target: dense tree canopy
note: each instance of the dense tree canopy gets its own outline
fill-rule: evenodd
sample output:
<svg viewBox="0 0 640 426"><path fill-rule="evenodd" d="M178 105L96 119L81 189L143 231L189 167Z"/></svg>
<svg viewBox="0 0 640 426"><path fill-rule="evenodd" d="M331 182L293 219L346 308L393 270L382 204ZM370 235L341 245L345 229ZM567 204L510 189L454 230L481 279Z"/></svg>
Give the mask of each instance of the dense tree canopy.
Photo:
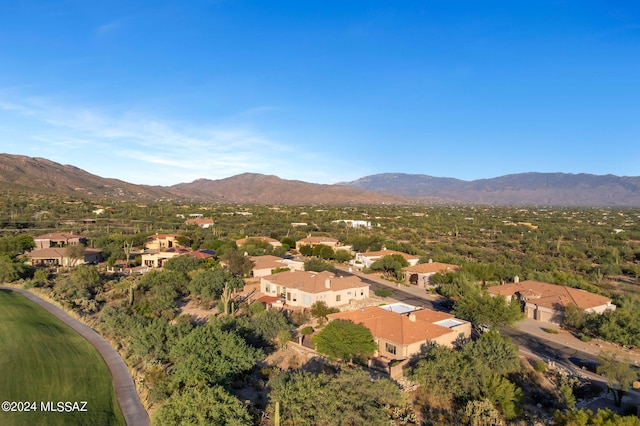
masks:
<svg viewBox="0 0 640 426"><path fill-rule="evenodd" d="M160 407L153 417L154 424L161 426L188 425L245 426L253 425L253 421L244 404L219 386L205 387L186 388L182 391L174 394Z"/></svg>
<svg viewBox="0 0 640 426"><path fill-rule="evenodd" d="M371 380L367 373L359 369L345 369L335 375L315 374L302 371L282 373L271 380L269 384L272 390L270 394L270 408L272 413L276 402L280 403L281 421L282 426L291 425L384 425L395 424L395 420L411 423L415 422L415 417L405 411L406 401L396 385L385 379Z"/></svg>
<svg viewBox="0 0 640 426"><path fill-rule="evenodd" d="M402 279L403 275L402 268L408 266L408 262L402 255L396 254L391 254L393 255L388 255L381 258L372 263L370 267L371 271L382 271L384 276L390 278L398 280Z"/></svg>
<svg viewBox="0 0 640 426"><path fill-rule="evenodd" d="M328 323L313 339L317 351L334 359L338 359L346 361L363 361L373 355L377 347L370 330L363 325L354 323L350 321L339 320L335 320Z"/></svg>
<svg viewBox="0 0 640 426"><path fill-rule="evenodd" d="M174 362L173 378L174 382L184 386L195 386L199 385L208 386L228 383L238 375L251 369L262 355L261 351L250 346L239 336L231 331L224 331L213 322L196 328L190 333L178 341L171 350L170 357Z"/></svg>

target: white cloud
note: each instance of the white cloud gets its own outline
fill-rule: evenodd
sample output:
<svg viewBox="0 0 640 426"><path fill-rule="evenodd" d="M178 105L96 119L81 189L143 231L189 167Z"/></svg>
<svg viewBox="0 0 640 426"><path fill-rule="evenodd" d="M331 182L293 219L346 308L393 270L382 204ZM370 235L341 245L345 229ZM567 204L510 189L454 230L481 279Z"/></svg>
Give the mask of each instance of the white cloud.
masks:
<svg viewBox="0 0 640 426"><path fill-rule="evenodd" d="M0 101L0 111L29 118L33 124L22 130L22 139L28 142L30 154L36 148L41 154L55 161L71 164L103 177L111 177L139 184L170 185L202 178L219 179L246 172L273 174L286 179L295 179L321 183L331 183L344 179L345 174L335 170L347 170L350 177L355 171L353 165L344 160L331 158L321 152L307 152L305 147L291 145L271 138L265 134L242 127L207 125L173 121L131 112L116 114L97 109L61 105L42 98L34 98L22 102Z"/></svg>

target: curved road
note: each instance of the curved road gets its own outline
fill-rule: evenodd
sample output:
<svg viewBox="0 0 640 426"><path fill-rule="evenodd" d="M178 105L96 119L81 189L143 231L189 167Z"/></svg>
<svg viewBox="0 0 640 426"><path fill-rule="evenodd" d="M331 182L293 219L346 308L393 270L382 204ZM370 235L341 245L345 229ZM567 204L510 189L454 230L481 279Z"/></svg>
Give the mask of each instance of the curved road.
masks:
<svg viewBox="0 0 640 426"><path fill-rule="evenodd" d="M11 287L0 286L0 289L18 292L45 309L77 332L92 344L99 352L108 366L113 378L116 396L126 422L128 426L148 426L150 423L148 414L142 404L136 391L132 377L127 366L118 353L111 345L92 329L78 320L72 317L56 306L25 290Z"/></svg>

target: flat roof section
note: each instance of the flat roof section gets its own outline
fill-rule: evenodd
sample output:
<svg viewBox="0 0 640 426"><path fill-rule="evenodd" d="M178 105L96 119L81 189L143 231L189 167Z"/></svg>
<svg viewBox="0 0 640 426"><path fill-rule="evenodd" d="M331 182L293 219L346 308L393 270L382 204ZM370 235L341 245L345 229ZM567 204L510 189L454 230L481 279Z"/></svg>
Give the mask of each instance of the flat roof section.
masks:
<svg viewBox="0 0 640 426"><path fill-rule="evenodd" d="M404 314L412 312L417 310L417 307L407 304L399 302L395 303L381 306L379 307L390 312L392 312L400 314Z"/></svg>

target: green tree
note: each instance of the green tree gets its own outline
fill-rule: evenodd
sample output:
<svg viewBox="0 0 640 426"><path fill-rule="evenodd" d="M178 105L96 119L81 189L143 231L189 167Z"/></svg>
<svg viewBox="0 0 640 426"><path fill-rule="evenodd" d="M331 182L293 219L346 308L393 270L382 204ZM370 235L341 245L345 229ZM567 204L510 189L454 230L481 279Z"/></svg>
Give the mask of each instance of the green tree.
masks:
<svg viewBox="0 0 640 426"><path fill-rule="evenodd" d="M243 252L239 250L228 250L221 256L221 260L225 263L227 268L231 274L237 277L244 277L249 275L255 264L248 256L244 256Z"/></svg>
<svg viewBox="0 0 640 426"><path fill-rule="evenodd" d="M339 249L335 251L333 258L336 262L341 263L345 263L351 260L353 257L347 250L341 249Z"/></svg>
<svg viewBox="0 0 640 426"><path fill-rule="evenodd" d="M520 401L522 397L522 391L515 385L506 378L498 374L492 373L480 376L480 392L479 397L489 399L495 407L498 408L507 419L512 419L518 416L519 412L518 407Z"/></svg>
<svg viewBox="0 0 640 426"><path fill-rule="evenodd" d="M631 366L629 360L619 360L612 354L604 351L599 354L599 364L597 368L597 373L606 377L609 388L613 391L614 399L617 406L620 407L623 395L631 388L634 381L638 379L638 374Z"/></svg>
<svg viewBox="0 0 640 426"><path fill-rule="evenodd" d="M65 247L64 251L65 257L69 258L69 266L73 266L77 265L79 261L84 259L86 248L83 244L77 244L75 245L69 245Z"/></svg>
<svg viewBox="0 0 640 426"><path fill-rule="evenodd" d="M519 302L515 299L508 303L505 297L501 295L493 296L484 291L480 293L468 293L456 300L453 310L454 315L469 321L476 325L487 324L495 326L502 325L509 325L521 319L523 316Z"/></svg>
<svg viewBox="0 0 640 426"><path fill-rule="evenodd" d="M304 262L304 270L307 271L323 272L324 271L335 272L335 267L331 264L319 258L310 258Z"/></svg>
<svg viewBox="0 0 640 426"><path fill-rule="evenodd" d="M252 425L253 421L244 404L219 386L205 387L187 388L172 395L154 414L153 423L159 426L188 425L205 425L233 426Z"/></svg>
<svg viewBox="0 0 640 426"><path fill-rule="evenodd" d="M311 316L319 319L322 321L326 321L329 314L338 312L337 308L329 308L324 301L318 301L313 303L310 309Z"/></svg>
<svg viewBox="0 0 640 426"><path fill-rule="evenodd" d="M312 251L312 255L316 256L321 259L331 259L333 258L335 254L333 249L329 246L322 244L318 244L313 247Z"/></svg>
<svg viewBox="0 0 640 426"><path fill-rule="evenodd" d="M201 260L189 255L182 255L170 259L165 262L163 266L165 269L182 273L187 275L191 272L199 269L202 263Z"/></svg>
<svg viewBox="0 0 640 426"><path fill-rule="evenodd" d="M621 416L608 408L598 409L596 413L588 409L576 410L576 409L561 411L556 411L554 415L555 424L559 426L640 426L640 420L636 415L628 416Z"/></svg>
<svg viewBox="0 0 640 426"><path fill-rule="evenodd" d="M370 269L374 271L382 271L384 276L387 278L392 278L398 280L402 279L403 273L402 268L408 266L407 260L401 255L397 254L387 255L382 258L377 260L371 264Z"/></svg>
<svg viewBox="0 0 640 426"><path fill-rule="evenodd" d="M271 342L282 332L284 331L291 332L291 327L287 321L286 317L279 311L274 309L270 309L253 316L250 321L251 329L267 343Z"/></svg>
<svg viewBox="0 0 640 426"><path fill-rule="evenodd" d="M508 336L501 336L497 330L491 330L483 334L480 338L465 345L462 351L464 355L472 362L478 362L485 366L491 371L497 374L504 375L516 372L520 370L521 366L517 345L513 344Z"/></svg>
<svg viewBox="0 0 640 426"><path fill-rule="evenodd" d="M563 324L567 326L572 327L579 330L584 324L586 315L584 309L579 308L576 304L570 302L565 308L565 315L563 320Z"/></svg>
<svg viewBox="0 0 640 426"><path fill-rule="evenodd" d="M269 411L273 414L276 401L281 408L281 424L306 426L325 425L367 425L384 426L392 423L407 424L416 423L415 416L407 408L406 400L396 385L386 379L372 380L367 373L359 369L344 369L335 375L315 374L303 371L288 372L275 376L269 383L271 390Z"/></svg>
<svg viewBox="0 0 640 426"><path fill-rule="evenodd" d="M224 331L218 327L216 323L209 323L195 329L177 342L170 352L170 357L174 364L173 372L173 382L187 387L200 385L207 386L228 384L239 374L249 371L262 356L262 351L251 347L240 337L232 331Z"/></svg>
<svg viewBox="0 0 640 426"><path fill-rule="evenodd" d="M362 324L356 324L350 321L339 320L335 320L328 323L325 328L312 338L318 352L328 356L329 358L334 359L348 360L349 362L365 360L373 355L377 347L370 330Z"/></svg>
<svg viewBox="0 0 640 426"><path fill-rule="evenodd" d="M481 400L472 400L467 402L460 414L461 419L463 424L471 426L502 426L504 422L503 418L499 411L496 409L491 401L487 399Z"/></svg>
<svg viewBox="0 0 640 426"><path fill-rule="evenodd" d="M204 270L197 270L187 285L187 288L190 294L199 298L203 301L211 301L220 298L227 282L231 289L243 288L244 284L242 279L233 275L227 270L220 268Z"/></svg>

